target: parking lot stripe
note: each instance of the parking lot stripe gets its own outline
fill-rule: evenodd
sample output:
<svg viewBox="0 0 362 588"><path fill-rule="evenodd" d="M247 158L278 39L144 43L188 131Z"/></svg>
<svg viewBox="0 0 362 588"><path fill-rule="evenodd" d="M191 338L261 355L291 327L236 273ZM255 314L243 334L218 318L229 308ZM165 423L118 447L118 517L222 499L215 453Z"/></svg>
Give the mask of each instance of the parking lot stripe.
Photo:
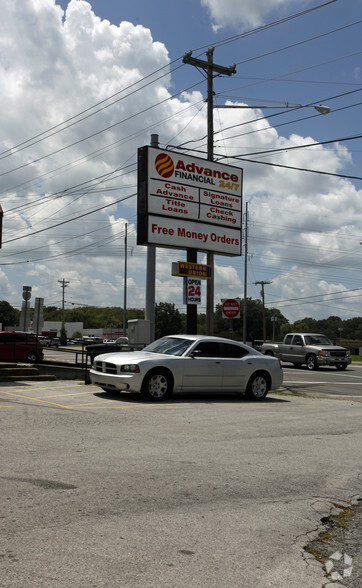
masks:
<svg viewBox="0 0 362 588"><path fill-rule="evenodd" d="M97 404L96 402L71 405L66 405L50 401L43 398L29 396L6 391L0 389L0 393L19 398L50 405L69 410L76 410L86 408L94 408L98 409L111 407L115 409L115 402L117 402L117 408L137 408L141 407L154 408L169 406L174 406L176 403L166 403L162 402L162 404L142 403L134 403L125 405L119 403L119 400L114 400L110 399L106 405ZM177 404L187 405L191 404L188 402L178 402ZM89 392L82 392L81 394L89 394ZM101 398L98 402L102 402ZM73 396L71 393L69 396Z"/></svg>
<svg viewBox="0 0 362 588"><path fill-rule="evenodd" d="M9 396L12 396L25 399L27 400L31 400L60 407L63 408L68 408L68 407L63 405L44 400L29 396L13 393L5 391L0 391L0 393L5 394Z"/></svg>

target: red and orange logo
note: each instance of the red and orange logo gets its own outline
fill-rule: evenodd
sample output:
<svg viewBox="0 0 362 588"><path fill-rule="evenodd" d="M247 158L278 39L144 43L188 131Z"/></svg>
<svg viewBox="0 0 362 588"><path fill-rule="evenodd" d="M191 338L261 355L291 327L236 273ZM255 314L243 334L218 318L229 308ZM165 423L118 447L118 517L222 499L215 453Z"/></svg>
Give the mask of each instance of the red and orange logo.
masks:
<svg viewBox="0 0 362 588"><path fill-rule="evenodd" d="M161 177L165 178L169 178L174 172L174 164L172 158L168 154L162 153L157 156L155 160L155 166L156 170Z"/></svg>

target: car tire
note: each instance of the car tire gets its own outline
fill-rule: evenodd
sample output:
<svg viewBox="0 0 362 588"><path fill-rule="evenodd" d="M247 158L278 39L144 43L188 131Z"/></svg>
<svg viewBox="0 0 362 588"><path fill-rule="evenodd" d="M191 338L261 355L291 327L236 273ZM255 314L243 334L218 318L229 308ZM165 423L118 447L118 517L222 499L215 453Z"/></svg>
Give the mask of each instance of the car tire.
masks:
<svg viewBox="0 0 362 588"><path fill-rule="evenodd" d="M342 371L346 369L347 368L347 364L338 364L337 363L336 368L338 371Z"/></svg>
<svg viewBox="0 0 362 588"><path fill-rule="evenodd" d="M307 369L311 371L316 370L317 370L319 366L318 365L317 360L315 355L311 354L309 355L308 355L306 359L306 363Z"/></svg>
<svg viewBox="0 0 362 588"><path fill-rule="evenodd" d="M272 356L274 356L274 353L271 351L269 350L265 352L265 355Z"/></svg>
<svg viewBox="0 0 362 588"><path fill-rule="evenodd" d="M38 357L36 353L29 353L26 358L26 361L30 363L34 363L38 362Z"/></svg>
<svg viewBox="0 0 362 588"><path fill-rule="evenodd" d="M251 376L246 389L245 396L249 399L255 401L259 401L263 400L266 396L270 388L270 378L266 374L261 372L257 372Z"/></svg>
<svg viewBox="0 0 362 588"><path fill-rule="evenodd" d="M155 369L147 374L144 379L142 384L141 393L143 398L147 400L158 401L162 401L169 397L172 393L173 389L173 384L171 375L165 370L159 369Z"/></svg>

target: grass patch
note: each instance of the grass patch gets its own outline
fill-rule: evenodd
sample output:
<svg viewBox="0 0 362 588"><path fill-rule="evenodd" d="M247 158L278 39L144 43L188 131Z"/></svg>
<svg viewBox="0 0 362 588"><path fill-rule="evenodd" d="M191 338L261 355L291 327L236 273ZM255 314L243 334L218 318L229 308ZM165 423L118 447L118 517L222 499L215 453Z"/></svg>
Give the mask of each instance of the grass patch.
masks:
<svg viewBox="0 0 362 588"><path fill-rule="evenodd" d="M317 549L311 545L307 545L304 549L307 553L311 554L318 562L324 565L326 562L328 558L323 552Z"/></svg>
<svg viewBox="0 0 362 588"><path fill-rule="evenodd" d="M330 519L336 524L340 527L347 528L348 528L348 523L350 518L351 518L355 515L354 511L351 507L347 507L339 504L333 503L333 504L336 508L341 509L341 512L336 515L330 515Z"/></svg>
<svg viewBox="0 0 362 588"><path fill-rule="evenodd" d="M313 555L317 561L318 561L324 565L330 556L330 543L333 542L334 536L334 532L340 529L348 529L350 520L355 514L355 509L351 506L347 506L336 503L332 503L334 507L342 511L337 514L332 514L322 519L321 522L327 526L327 529L321 532L317 538L304 547L304 550L308 553Z"/></svg>
<svg viewBox="0 0 362 588"><path fill-rule="evenodd" d="M272 390L274 391L269 391L273 394L279 395L282 396L296 396L303 397L305 396L301 393L291 390Z"/></svg>

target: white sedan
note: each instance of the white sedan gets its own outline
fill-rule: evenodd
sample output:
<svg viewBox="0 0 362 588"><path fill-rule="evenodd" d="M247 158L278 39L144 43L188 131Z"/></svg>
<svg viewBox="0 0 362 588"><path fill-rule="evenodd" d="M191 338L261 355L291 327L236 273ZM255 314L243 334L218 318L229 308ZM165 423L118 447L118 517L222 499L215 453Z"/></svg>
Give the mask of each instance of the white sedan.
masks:
<svg viewBox="0 0 362 588"><path fill-rule="evenodd" d="M90 374L91 382L107 392L117 391L140 392L145 399L161 401L169 397L172 392L189 391L220 391L237 393L257 401L264 399L269 390L278 389L282 384L283 376L279 360L273 357L263 355L251 347L235 341L217 337L194 335L174 335L164 337L150 344L140 351L104 353L95 357Z"/></svg>

